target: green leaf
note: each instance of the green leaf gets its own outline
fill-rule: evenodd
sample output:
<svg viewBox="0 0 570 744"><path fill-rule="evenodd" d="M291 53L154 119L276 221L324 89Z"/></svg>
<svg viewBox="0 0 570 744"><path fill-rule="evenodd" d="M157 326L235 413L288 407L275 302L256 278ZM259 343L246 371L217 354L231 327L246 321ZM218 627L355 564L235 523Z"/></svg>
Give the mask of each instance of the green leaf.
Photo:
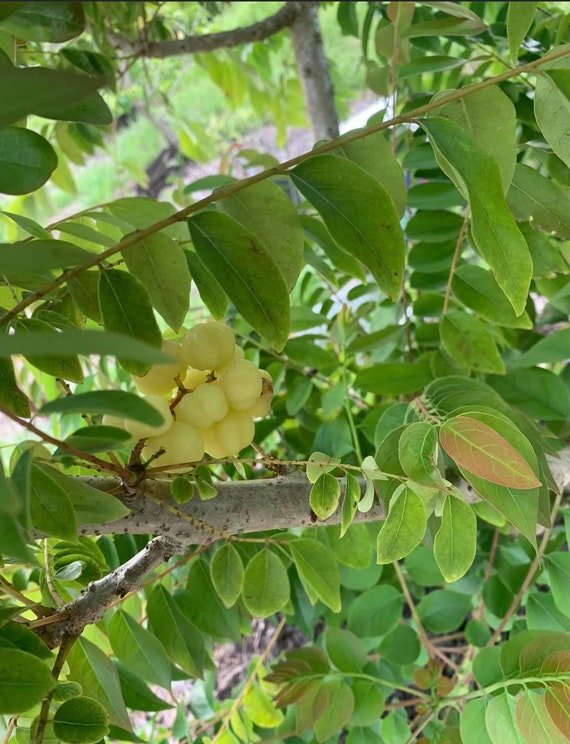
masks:
<svg viewBox="0 0 570 744"><path fill-rule="evenodd" d="M202 632L219 639L228 639L236 643L240 642L241 637L239 612L237 607L226 608L217 593L210 576L210 568L206 560L200 558L192 562L185 589L176 591L175 599L187 617L191 617L193 622Z"/></svg>
<svg viewBox="0 0 570 744"><path fill-rule="evenodd" d="M567 124L570 117L570 101L565 94L556 84L552 77L546 71L537 76L534 98L534 111L536 119L544 137L554 152L566 165L570 168L570 129Z"/></svg>
<svg viewBox="0 0 570 744"><path fill-rule="evenodd" d="M228 608L234 605L242 591L244 579L244 572L243 563L240 554L231 543L227 543L217 550L212 559L210 566L210 572L213 585L224 605Z"/></svg>
<svg viewBox="0 0 570 744"><path fill-rule="evenodd" d="M0 272L8 277L14 274L25 272L32 266L39 272L47 269L77 266L92 261L94 255L66 241L50 239L48 240L35 240L25 243L16 243L12 245L0 245Z"/></svg>
<svg viewBox="0 0 570 744"><path fill-rule="evenodd" d="M137 278L146 290L152 304L172 329L178 332L183 323L189 306L190 288L190 275L184 251L174 240L161 233L156 233L128 248L123 254L127 266L131 274Z"/></svg>
<svg viewBox="0 0 570 744"><path fill-rule="evenodd" d="M455 18L439 18L413 24L403 32L403 36L409 38L440 36L473 36L484 32L487 28L486 24L480 19L462 18L453 17ZM449 5L456 5L454 2Z"/></svg>
<svg viewBox="0 0 570 744"><path fill-rule="evenodd" d="M334 612L339 612L341 608L340 589L340 581L337 563L333 553L327 546L313 539L300 538L291 541L289 545L299 576L303 584L311 591L327 606Z"/></svg>
<svg viewBox="0 0 570 744"><path fill-rule="evenodd" d="M465 205L465 200L453 184L446 182L427 182L414 185L410 189L408 193L408 206L413 209L432 210L445 210L453 207ZM445 255L430 256L432 264L438 259L444 261L443 269L448 266L451 260L451 256L447 259ZM433 254L433 246L428 246ZM417 254L417 246L414 249ZM427 265L424 270L428 269ZM453 253L454 245L451 253Z"/></svg>
<svg viewBox="0 0 570 744"><path fill-rule="evenodd" d="M289 600L290 592L289 580L284 565L278 556L268 549L264 549L255 555L247 564L244 575L242 595L245 606L250 613L257 617L268 617L284 607Z"/></svg>
<svg viewBox="0 0 570 744"><path fill-rule="evenodd" d="M435 633L441 634L455 631L460 627L471 608L472 600L471 595L448 590L435 590L423 598L417 606L419 616L425 628Z"/></svg>
<svg viewBox="0 0 570 744"><path fill-rule="evenodd" d="M331 546L338 562L346 566L363 570L367 568L370 564L372 545L369 531L366 525L362 523L352 524L350 528L342 538L338 527L332 527L327 530L331 541Z"/></svg>
<svg viewBox="0 0 570 744"><path fill-rule="evenodd" d="M475 475L465 469L459 468L462 474L480 496L498 511L505 516L508 521L528 539L532 546L536 548L536 529L538 510L538 501L539 493L538 489L524 490L498 485Z"/></svg>
<svg viewBox="0 0 570 744"><path fill-rule="evenodd" d="M350 687L343 679L334 679L323 682L323 687L328 691L328 705L323 715L314 722L314 731L316 739L319 743L327 741L350 721L354 707L354 696Z"/></svg>
<svg viewBox="0 0 570 744"><path fill-rule="evenodd" d="M100 740L109 733L109 716L105 708L95 699L83 696L78 696L62 703L56 711L53 720L53 730L58 739L64 742L69 742L73 744L94 744Z"/></svg>
<svg viewBox="0 0 570 744"><path fill-rule="evenodd" d="M356 164L334 155L321 155L310 158L292 169L291 175L296 186L317 209L334 239L346 250L359 260L370 270L380 289L393 299L399 295L404 267L404 241L394 203L385 188L374 178Z"/></svg>
<svg viewBox="0 0 570 744"><path fill-rule="evenodd" d="M512 101L498 86L490 86L482 90L476 91L466 96L460 101L444 102L448 91L442 91L433 98L432 103L442 99L442 105L431 111L428 116L443 117L458 124L499 166L503 191L506 193L512 180L516 163L516 111ZM489 127L489 120L495 121L494 127ZM463 192L463 187L457 186Z"/></svg>
<svg viewBox="0 0 570 744"><path fill-rule="evenodd" d="M400 666L412 663L418 658L421 650L420 642L416 632L408 625L399 624L384 637L378 648L381 657L389 662Z"/></svg>
<svg viewBox="0 0 570 744"><path fill-rule="evenodd" d="M485 715L485 721L486 727L493 744L525 744L515 719L515 701L513 696L505 693L490 698Z"/></svg>
<svg viewBox="0 0 570 744"><path fill-rule="evenodd" d="M403 484L395 492L390 502L388 514L377 536L377 563L382 564L391 563L408 555L419 544L425 533L427 521L424 501L413 491Z"/></svg>
<svg viewBox="0 0 570 744"><path fill-rule="evenodd" d="M115 72L112 64L107 57L102 54L87 50L74 48L68 46L61 49L60 54L67 60L76 67L89 75L96 76L101 76L105 78L105 85L114 92L116 91L115 76Z"/></svg>
<svg viewBox="0 0 570 744"><path fill-rule="evenodd" d="M126 443L131 439L131 435L127 432L119 428L111 426L90 426L81 428L77 430L63 440L68 445L89 453L95 453L107 451L111 451L124 448ZM58 448L53 454L54 458L67 456L67 452L65 448Z"/></svg>
<svg viewBox="0 0 570 744"><path fill-rule="evenodd" d="M348 609L348 628L360 638L372 638L386 635L398 625L403 610L404 597L394 586L383 584L369 589L353 600Z"/></svg>
<svg viewBox="0 0 570 744"><path fill-rule="evenodd" d="M533 324L526 310L517 316L508 300L490 271L475 265L464 265L457 268L452 278L452 289L455 296L460 302L473 310L487 321L502 326L513 328L531 329Z"/></svg>
<svg viewBox="0 0 570 744"><path fill-rule="evenodd" d="M402 217L405 210L407 198L407 189L402 168L392 152L391 145L383 132L376 132L358 140L344 144L338 151L345 154L348 159L357 164L375 178L386 190L392 199L398 216ZM351 130L352 133L359 130Z"/></svg>
<svg viewBox="0 0 570 744"><path fill-rule="evenodd" d="M0 69L0 95L4 103L0 116L0 127L6 127L19 121L29 114L54 119L85 122L91 124L111 124L112 114L100 95L95 92L105 81L101 78L96 78L63 70L56 70L38 67L25 68Z"/></svg>
<svg viewBox="0 0 570 744"><path fill-rule="evenodd" d="M65 540L75 541L77 537L77 520L69 496L56 480L51 477L50 469L43 469L32 463L30 479L30 505L32 521L35 527L48 535Z"/></svg>
<svg viewBox="0 0 570 744"><path fill-rule="evenodd" d="M306 474L310 483L315 484L323 473L329 473L336 469L337 464L341 462L340 458L333 458L321 452L313 452L308 459L308 463L306 467Z"/></svg>
<svg viewBox="0 0 570 744"><path fill-rule="evenodd" d="M99 270L95 271L82 271L79 275L74 277L68 281L67 287L73 300L81 312L99 325L102 325L102 319L98 296Z"/></svg>
<svg viewBox="0 0 570 744"><path fill-rule="evenodd" d="M570 329L566 328L554 332L538 341L521 355L517 362L517 367L531 367L543 363L551 363L559 361L563 361L568 358L568 350L570 347Z"/></svg>
<svg viewBox="0 0 570 744"><path fill-rule="evenodd" d="M566 420L570 414L570 393L566 384L559 376L546 369L538 367L524 369L514 369L502 378L489 378L489 382L503 399L533 419L551 421Z"/></svg>
<svg viewBox="0 0 570 744"><path fill-rule="evenodd" d="M47 354L36 354L34 349L34 354L27 354L26 359L34 366L52 376L79 383L83 381L83 373L81 365L77 357L66 353L60 356L55 354L52 347ZM48 323L36 318L23 318L18 320L15 326L16 334L25 335L40 333L50 334L54 332L53 326Z"/></svg>
<svg viewBox="0 0 570 744"><path fill-rule="evenodd" d="M0 405L7 411L24 418L29 418L31 414L29 402L28 398L20 389L17 384L12 363L10 359L5 359L0 357Z"/></svg>
<svg viewBox="0 0 570 744"><path fill-rule="evenodd" d="M484 699L469 700L463 711L460 721L460 725L461 741L465 744L496 744L490 739L485 726L485 719L487 700Z"/></svg>
<svg viewBox="0 0 570 744"><path fill-rule="evenodd" d="M323 521L329 518L337 509L340 498L340 483L336 478L328 473L322 473L311 488L310 497L310 504L311 508L318 518Z"/></svg>
<svg viewBox="0 0 570 744"><path fill-rule="evenodd" d="M121 333L155 347L161 347L162 337L154 316L151 303L147 293L142 284L133 276L126 272L114 269L107 269L99 273L99 298L104 327L106 331ZM149 366L123 357L118 359L124 368L129 373L141 376L147 372Z"/></svg>
<svg viewBox="0 0 570 744"><path fill-rule="evenodd" d="M444 500L441 525L434 539L434 557L446 581L451 582L458 580L468 571L474 561L477 543L477 520L472 508L460 498L448 492Z"/></svg>
<svg viewBox="0 0 570 744"><path fill-rule="evenodd" d="M120 682L121 690L124 700L126 706L131 709L150 712L164 710L174 707L172 705L153 694L149 687L138 677L125 667L119 662L115 662Z"/></svg>
<svg viewBox="0 0 570 744"><path fill-rule="evenodd" d="M52 237L50 232L45 229L32 219L24 215L16 214L6 211L0 212L5 215L20 227L32 236L41 240L47 239L51 241Z"/></svg>
<svg viewBox="0 0 570 744"><path fill-rule="evenodd" d="M290 329L290 312L287 286L279 268L261 243L245 228L229 216L214 212L200 212L189 221L190 231L197 255L212 273L247 322L280 352L284 346Z"/></svg>
<svg viewBox="0 0 570 744"><path fill-rule="evenodd" d="M538 3L536 2L525 2L523 3L509 3L507 13L507 35L509 46L509 51L512 63L516 65L521 45L527 34L533 21Z"/></svg>
<svg viewBox="0 0 570 744"><path fill-rule="evenodd" d="M55 399L47 403L38 411L39 415L58 413L66 414L77 413L108 414L122 417L157 427L164 423L162 416L159 411L138 395L118 390L108 390L106 391L95 391L84 393L80 393Z"/></svg>
<svg viewBox="0 0 570 744"><path fill-rule="evenodd" d="M128 614L119 609L112 617L108 627L108 635L113 651L117 658L135 674L147 681L170 690L171 678L171 665L163 646L157 638Z"/></svg>
<svg viewBox="0 0 570 744"><path fill-rule="evenodd" d="M20 127L9 127L0 131L0 193L11 194L25 194L33 192L39 188L47 181L57 165L58 161L55 151L45 138L34 132Z"/></svg>
<svg viewBox="0 0 570 744"><path fill-rule="evenodd" d="M442 319L439 326L442 345L447 353L456 361L476 371L494 374L504 374L506 370L493 336L485 324L473 316L462 311L454 310L446 314Z"/></svg>
<svg viewBox="0 0 570 744"><path fill-rule="evenodd" d="M40 702L56 685L56 681L53 677L48 666L33 655L17 649L0 648L0 714L11 714L24 713Z"/></svg>
<svg viewBox="0 0 570 744"><path fill-rule="evenodd" d="M405 64L399 65L397 69L397 74L399 79L416 75L423 73L435 73L463 66L465 63L465 59L460 57L455 57L440 55L423 55Z"/></svg>
<svg viewBox="0 0 570 744"><path fill-rule="evenodd" d="M105 213L106 221L125 229L125 224L131 225L133 229L142 230L154 224L170 218L176 213L174 206L167 202L161 202L149 197L126 197L111 202L107 208L113 217ZM177 221L163 228L160 232L180 242L186 242L188 238L188 230L186 224L181 221ZM97 220L101 220L104 215L98 212L93 212L88 215Z"/></svg>
<svg viewBox="0 0 570 744"><path fill-rule="evenodd" d="M427 131L442 168L460 189L466 189L470 201L472 220L472 235L478 251L494 272L497 282L511 303L516 313L521 315L525 306L532 273L532 262L526 241L517 226L504 198L500 172L496 162L460 125L441 117L434 117L422 121L422 127Z"/></svg>
<svg viewBox="0 0 570 744"><path fill-rule="evenodd" d="M441 475L437 469L435 462L437 446L437 430L433 424L426 422L415 422L404 429L398 443L398 456L403 469L407 476L416 482L428 486L436 486L441 483L442 479Z"/></svg>
<svg viewBox="0 0 570 744"><path fill-rule="evenodd" d="M360 486L355 476L346 471L346 482L342 507L340 536L341 538L345 535L353 520L357 510L358 502L360 501L361 493Z"/></svg>
<svg viewBox="0 0 570 744"><path fill-rule="evenodd" d="M191 278L195 284L202 300L212 315L217 320L222 320L227 312L228 302L227 296L216 278L193 251L188 250L184 250L185 257L190 271Z"/></svg>
<svg viewBox="0 0 570 744"><path fill-rule="evenodd" d="M558 610L570 618L570 596L567 590L570 580L570 555L567 553L558 552L550 554L546 557L546 564L548 571L549 582L552 592L554 603Z"/></svg>
<svg viewBox="0 0 570 744"><path fill-rule="evenodd" d="M222 213L230 216L246 228L263 246L274 261L284 278L289 292L293 289L303 265L303 231L298 214L291 200L281 187L269 180L265 180L251 185L244 189L220 200L218 206Z"/></svg>
<svg viewBox="0 0 570 744"><path fill-rule="evenodd" d="M22 6L9 15L8 19L3 21L2 26L4 30L18 38L34 41L61 42L67 41L82 33L85 26L85 17L82 5L75 2L27 2L18 4Z"/></svg>
<svg viewBox="0 0 570 744"><path fill-rule="evenodd" d="M35 467L49 472L49 476L59 484L68 495L79 523L95 525L115 522L129 514L130 510L122 504L120 500L114 496L92 487L77 478L67 476L60 471L40 463L36 463Z"/></svg>
<svg viewBox="0 0 570 744"><path fill-rule="evenodd" d="M170 363L173 359L157 348L122 334L86 329L65 329L61 331L27 331L23 333L16 333L3 338L0 347L0 357L7 357L18 354L28 356L52 354L57 355L81 354L86 355L94 354L118 356L139 361L148 366L159 363ZM36 324L41 322L34 319L27 319L28 326L30 321L35 320Z"/></svg>
<svg viewBox="0 0 570 744"><path fill-rule="evenodd" d="M517 220L522 221L531 220L531 225L548 233L553 232L563 238L570 238L570 217L568 213L568 199L564 192L553 182L534 169L521 163L517 163L513 180L507 195L507 202Z"/></svg>
<svg viewBox="0 0 570 744"><path fill-rule="evenodd" d="M203 673L204 657L205 656L203 636L193 623L188 620L176 602L163 586L157 584L148 596L147 609L150 629L161 643L172 660L193 677L201 677Z"/></svg>
<svg viewBox="0 0 570 744"><path fill-rule="evenodd" d="M445 451L458 465L479 477L496 484L518 489L532 489L541 485L532 468L512 444L501 436L490 426L469 416L455 416L444 422L440 430L440 442Z"/></svg>
<svg viewBox="0 0 570 744"><path fill-rule="evenodd" d="M83 694L97 700L105 708L109 715L109 719L112 724L131 731L131 727L122 696L118 676L114 666L106 654L93 643L84 637L80 637L73 646L66 660L69 665L70 671L67 679L77 682L81 685Z"/></svg>
<svg viewBox="0 0 570 744"><path fill-rule="evenodd" d="M432 379L429 363L423 360L418 362L384 363L365 368L358 372L354 384L358 387L369 392L385 395L396 395L421 391Z"/></svg>
<svg viewBox="0 0 570 744"><path fill-rule="evenodd" d="M330 626L326 628L325 639L325 647L328 655L334 665L341 671L349 674L361 672L367 663L367 656L366 649L362 642L355 634L348 630Z"/></svg>

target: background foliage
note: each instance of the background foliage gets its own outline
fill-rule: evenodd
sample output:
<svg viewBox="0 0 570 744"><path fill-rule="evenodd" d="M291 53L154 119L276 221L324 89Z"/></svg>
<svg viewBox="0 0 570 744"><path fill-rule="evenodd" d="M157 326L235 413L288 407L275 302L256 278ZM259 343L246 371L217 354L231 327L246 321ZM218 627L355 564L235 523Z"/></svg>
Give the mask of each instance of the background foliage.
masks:
<svg viewBox="0 0 570 744"><path fill-rule="evenodd" d="M564 498L570 414L569 170L570 162L569 16L565 3L325 3L319 13L341 114L359 84L379 96L382 108L366 125L285 161L229 142L260 123L275 123L277 144L285 144L289 128L307 122L288 26L262 40L184 57L171 56L165 44L247 26L280 11L279 3L27 3L0 5L0 192L4 193L0 229L0 421L6 444L0 469L0 724L3 741L377 742L564 742L570 734L569 515ZM162 361L161 339L180 339L191 324L210 317L229 323L249 359L272 374L275 393L271 415L256 423L255 444L234 457L186 464L181 472L144 466L121 431L100 425L104 413L155 423L131 380ZM237 643L263 625L270 634L233 690L215 694L220 643ZM177 165L221 156L217 175L190 181L178 167L158 199L132 193L149 185L147 166L165 144ZM216 513L260 481L263 496L242 503L246 524ZM161 536L168 517L194 532L191 546ZM283 531L278 515L302 491L306 495ZM270 662L287 628L295 630L289 651Z"/></svg>

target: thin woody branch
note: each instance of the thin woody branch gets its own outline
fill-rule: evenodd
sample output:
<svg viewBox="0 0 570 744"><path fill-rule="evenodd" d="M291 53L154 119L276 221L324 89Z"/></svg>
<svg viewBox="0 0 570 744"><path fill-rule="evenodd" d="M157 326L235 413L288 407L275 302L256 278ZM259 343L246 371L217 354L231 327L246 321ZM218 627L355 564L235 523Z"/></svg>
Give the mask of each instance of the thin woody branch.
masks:
<svg viewBox="0 0 570 744"><path fill-rule="evenodd" d="M150 42L143 39L134 43L115 34L111 38L116 46L134 56L142 56L152 58L163 58L188 54L210 52L223 48L229 48L263 40L292 25L299 11L300 2L286 2L284 6L273 15L263 20L248 26L240 27L227 31L201 35L193 35L178 39Z"/></svg>

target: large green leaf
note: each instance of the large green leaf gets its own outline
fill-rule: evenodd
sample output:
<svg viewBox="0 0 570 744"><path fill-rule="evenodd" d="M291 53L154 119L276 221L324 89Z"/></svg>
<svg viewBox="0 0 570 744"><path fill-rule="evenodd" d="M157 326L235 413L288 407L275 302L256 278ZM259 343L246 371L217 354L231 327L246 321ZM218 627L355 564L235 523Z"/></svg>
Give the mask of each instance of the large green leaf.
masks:
<svg viewBox="0 0 570 744"><path fill-rule="evenodd" d="M85 413L108 414L127 418L153 426L161 426L164 422L162 416L159 411L138 395L118 390L108 390L106 391L95 391L84 393L80 393L55 399L47 403L38 411L39 415L58 413L66 414L75 413Z"/></svg>
<svg viewBox="0 0 570 744"><path fill-rule="evenodd" d="M452 283L453 292L457 299L486 320L501 326L528 329L532 328L532 321L526 311L517 316L505 295L495 280L491 272L480 266L467 264L457 268L453 276Z"/></svg>
<svg viewBox="0 0 570 744"><path fill-rule="evenodd" d="M367 391L384 395L397 395L419 391L432 380L432 375L428 361L419 361L417 362L385 363L365 368L358 372L355 381L355 385Z"/></svg>
<svg viewBox="0 0 570 744"><path fill-rule="evenodd" d="M202 300L212 315L217 320L222 320L227 312L228 304L228 298L217 279L203 263L194 251L184 249L184 253L189 269L191 278L194 282Z"/></svg>
<svg viewBox="0 0 570 744"><path fill-rule="evenodd" d="M81 3L73 2L25 2L2 23L2 29L19 38L34 41L61 42L67 41L82 33L85 25L84 11Z"/></svg>
<svg viewBox="0 0 570 744"><path fill-rule="evenodd" d="M312 487L310 494L310 506L313 511L320 520L326 520L336 511L340 498L340 483L335 477L328 473L322 473Z"/></svg>
<svg viewBox="0 0 570 744"><path fill-rule="evenodd" d="M203 672L204 658L205 653L202 635L195 626L185 615L172 597L162 585L156 585L148 597L147 608L150 628L166 650L171 659L184 670L194 677L201 677Z"/></svg>
<svg viewBox="0 0 570 744"><path fill-rule="evenodd" d="M34 348L33 353L25 354L25 358L34 366L52 376L79 383L83 381L83 373L81 365L77 357L71 354L69 349L60 355L53 346L44 354L38 353L40 348ZM15 326L16 333L9 339L28 335L43 334L49 338L56 334L55 329L48 323L36 318L23 318L18 320Z"/></svg>
<svg viewBox="0 0 570 744"><path fill-rule="evenodd" d="M406 207L407 191L403 170L399 162L392 152L391 144L383 132L376 132L366 137L345 144L338 150L343 153L353 162L360 166L376 179L386 190L391 197L399 217L403 216Z"/></svg>
<svg viewBox="0 0 570 744"><path fill-rule="evenodd" d="M247 322L278 350L282 349L286 342L290 326L290 312L288 291L283 275L272 257L255 236L234 219L224 214L213 212L200 212L189 221L190 231L197 255L215 277Z"/></svg>
<svg viewBox="0 0 570 744"><path fill-rule="evenodd" d="M308 159L294 168L291 173L295 185L318 210L331 234L338 244L368 267L379 287L393 299L399 295L403 276L404 260L404 240L395 206L389 194L379 182L356 164L334 155L320 155Z"/></svg>
<svg viewBox="0 0 570 744"><path fill-rule="evenodd" d="M53 730L58 739L64 742L80 742L84 744L91 744L99 741L109 734L109 717L105 708L95 699L81 695L64 701L56 710L53 720Z"/></svg>
<svg viewBox="0 0 570 744"><path fill-rule="evenodd" d="M435 590L424 597L417 606L419 616L425 628L435 633L441 634L456 631L462 624L471 607L472 599L470 594L465 594L450 590Z"/></svg>
<svg viewBox="0 0 570 744"><path fill-rule="evenodd" d="M383 636L395 628L400 622L404 601L403 595L392 585L383 584L371 588L361 594L350 604L348 612L348 629L361 638L377 637Z"/></svg>
<svg viewBox="0 0 570 744"><path fill-rule="evenodd" d="M85 637L81 637L74 644L66 660L70 669L68 679L77 682L81 685L83 694L95 699L108 711L110 723L131 732L131 727L128 715L122 697L119 680L116 670L106 653Z"/></svg>
<svg viewBox="0 0 570 744"><path fill-rule="evenodd" d="M547 232L555 232L559 237L570 238L570 219L567 195L554 183L536 170L521 163L517 163L514 176L507 197L507 201L516 219L524 221L531 219L533 227L537 227Z"/></svg>
<svg viewBox="0 0 570 744"><path fill-rule="evenodd" d="M317 742L326 742L349 722L354 708L354 696L351 688L343 679L333 679L322 684L328 693L328 704L324 714L315 721L314 726L314 730Z"/></svg>
<svg viewBox="0 0 570 744"><path fill-rule="evenodd" d="M427 522L426 512L423 500L410 488L403 484L395 492L390 502L388 514L377 536L377 563L382 564L391 563L408 555L421 541L425 533Z"/></svg>
<svg viewBox="0 0 570 744"><path fill-rule="evenodd" d="M0 404L4 409L21 417L28 418L31 414L29 401L27 397L18 386L14 372L12 361L9 359L0 357Z"/></svg>
<svg viewBox="0 0 570 744"><path fill-rule="evenodd" d="M297 211L283 189L271 181L265 180L252 185L223 199L218 202L219 209L236 220L254 235L268 252L283 275L289 291L293 288L303 265L303 232Z"/></svg>
<svg viewBox="0 0 570 744"><path fill-rule="evenodd" d="M26 194L34 191L39 188L47 181L57 165L58 161L55 151L45 138L34 132L20 127L8 127L0 131L0 193L13 194Z"/></svg>
<svg viewBox="0 0 570 744"><path fill-rule="evenodd" d="M218 549L212 559L210 566L211 579L214 587L225 606L229 608L234 605L242 591L244 578L244 571L242 559L238 551L231 543L227 543Z"/></svg>
<svg viewBox="0 0 570 744"><path fill-rule="evenodd" d="M466 96L459 101L445 102L445 97L450 92L446 91L437 94L432 101L442 100L442 105L429 112L429 116L443 117L460 125L497 164L500 170L503 192L506 193L512 180L516 162L516 111L512 101L498 86L490 86ZM493 122L491 127L488 122Z"/></svg>
<svg viewBox="0 0 570 744"><path fill-rule="evenodd" d="M323 544L313 539L300 538L290 542L291 553L302 582L310 590L326 605L334 612L339 612L341 608L339 571L336 560L331 550Z"/></svg>
<svg viewBox="0 0 570 744"><path fill-rule="evenodd" d="M65 329L61 331L48 330L19 332L3 337L0 346L0 357L7 357L20 354L26 356L53 354L62 356L72 354L88 355L92 354L117 356L138 361L148 366L161 363L169 363L173 359L157 348L121 333L105 332L88 329Z"/></svg>
<svg viewBox="0 0 570 744"><path fill-rule="evenodd" d="M434 539L434 557L441 572L447 582L455 581L464 575L473 563L475 557L477 542L477 520L472 508L459 497L448 492L443 505L441 526Z"/></svg>
<svg viewBox="0 0 570 744"><path fill-rule="evenodd" d="M35 114L46 118L79 121L92 124L108 124L112 122L112 114L100 95L94 91L104 83L103 78L96 78L61 70L55 70L37 67L0 69L0 95L4 103L0 115L0 126L5 127L19 121L29 114Z"/></svg>
<svg viewBox="0 0 570 744"><path fill-rule="evenodd" d="M53 677L48 666L35 656L18 649L6 648L0 648L0 714L12 714L23 713L29 710L39 703L56 685L56 681Z"/></svg>
<svg viewBox="0 0 570 744"><path fill-rule="evenodd" d="M284 607L289 600L290 592L290 585L286 570L280 558L268 549L264 549L253 557L246 566L244 577L242 595L245 606L252 615L259 617L268 617Z"/></svg>
<svg viewBox="0 0 570 744"><path fill-rule="evenodd" d="M241 640L240 617L237 607L228 608L224 605L215 588L212 581L208 564L206 560L199 558L191 563L185 590L176 591L175 599L187 616L191 617L194 624L203 632L220 639L228 639L238 644Z"/></svg>
<svg viewBox="0 0 570 744"><path fill-rule="evenodd" d="M443 169L459 188L467 191L471 207L472 233L478 251L494 272L499 285L511 303L516 313L520 315L524 311L533 268L528 246L505 201L500 173L497 163L460 125L441 117L434 117L422 121L422 125L427 131Z"/></svg>
<svg viewBox="0 0 570 744"><path fill-rule="evenodd" d="M134 673L151 683L159 685L169 690L171 682L171 665L163 646L158 639L131 616L122 610L118 610L112 617L108 627L109 641L117 658L123 663Z"/></svg>
<svg viewBox="0 0 570 744"><path fill-rule="evenodd" d="M537 122L546 140L554 152L566 165L570 168L570 128L568 124L570 117L570 101L568 97L568 91L563 91L557 86L556 81L545 71L537 77L534 99L534 111Z"/></svg>
<svg viewBox="0 0 570 744"><path fill-rule="evenodd" d="M563 361L568 358L568 350L570 347L570 329L563 328L539 340L522 354L518 360L517 366L522 367L529 367L543 363L551 363L559 361Z"/></svg>
<svg viewBox="0 0 570 744"><path fill-rule="evenodd" d="M163 233L156 233L135 244L123 252L125 262L130 272L139 280L146 290L152 304L174 331L179 331L188 310L190 294L190 275L184 251L176 242Z"/></svg>
<svg viewBox="0 0 570 744"><path fill-rule="evenodd" d="M99 298L104 327L106 331L122 333L137 340L145 342L156 347L160 347L162 342L162 336L154 316L151 303L148 294L141 283L129 273L115 269L107 269L100 272L99 281ZM121 356L119 360L122 366L130 373L141 376L148 372L148 365Z"/></svg>
<svg viewBox="0 0 570 744"><path fill-rule="evenodd" d="M521 47L521 45L533 21L538 3L534 2L515 3L508 4L507 19L507 36L509 44L509 51L512 63L516 65Z"/></svg>
<svg viewBox="0 0 570 744"><path fill-rule="evenodd" d="M64 489L72 505L77 521L84 524L104 524L118 520L130 513L129 509L125 506L114 496L91 486L78 478L69 476L57 469L42 463L34 463L34 467L49 474L49 477Z"/></svg>
<svg viewBox="0 0 570 744"><path fill-rule="evenodd" d="M0 273L8 277L12 275L28 271L33 265L34 271L39 272L54 268L66 268L81 265L93 260L93 254L86 251L71 243L60 240L50 239L48 240L38 240L22 243L16 243L12 245L0 244Z"/></svg>
<svg viewBox="0 0 570 744"><path fill-rule="evenodd" d="M570 414L570 391L562 378L549 370L541 367L533 367L522 369L514 369L502 377L490 377L489 382L504 400L519 409L528 416L537 420L554 421L566 420Z"/></svg>
<svg viewBox="0 0 570 744"><path fill-rule="evenodd" d="M437 431L434 425L428 422L423 421L412 423L404 429L398 443L398 454L401 465L407 476L416 482L428 486L437 486L442 480L441 475L437 469L435 462L437 454Z"/></svg>
<svg viewBox="0 0 570 744"><path fill-rule="evenodd" d="M462 311L454 310L443 317L439 326L442 345L446 352L456 361L475 371L502 374L506 371L498 350L493 336L485 324L473 316Z"/></svg>
<svg viewBox="0 0 570 744"><path fill-rule="evenodd" d="M65 540L75 541L77 537L77 520L69 496L57 481L51 477L50 469L43 469L33 464L31 469L30 482L30 505L32 521L35 527L46 534Z"/></svg>

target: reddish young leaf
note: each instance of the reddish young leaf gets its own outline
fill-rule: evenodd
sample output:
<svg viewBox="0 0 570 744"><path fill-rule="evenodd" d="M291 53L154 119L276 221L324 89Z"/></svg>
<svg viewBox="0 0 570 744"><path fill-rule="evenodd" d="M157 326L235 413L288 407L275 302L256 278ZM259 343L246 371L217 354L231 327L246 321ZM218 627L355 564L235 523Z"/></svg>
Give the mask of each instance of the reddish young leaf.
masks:
<svg viewBox="0 0 570 744"><path fill-rule="evenodd" d="M570 681L568 680L548 684L545 694L545 702L546 708L554 724L563 735L570 739ZM563 651L559 651L547 657L541 667L541 673L557 673L570 672L570 651L567 650Z"/></svg>
<svg viewBox="0 0 570 744"><path fill-rule="evenodd" d="M448 455L460 466L477 476L494 483L512 488L531 489L541 485L532 469L519 452L505 439L489 426L468 416L456 416L448 420L442 425L439 437L441 445Z"/></svg>

